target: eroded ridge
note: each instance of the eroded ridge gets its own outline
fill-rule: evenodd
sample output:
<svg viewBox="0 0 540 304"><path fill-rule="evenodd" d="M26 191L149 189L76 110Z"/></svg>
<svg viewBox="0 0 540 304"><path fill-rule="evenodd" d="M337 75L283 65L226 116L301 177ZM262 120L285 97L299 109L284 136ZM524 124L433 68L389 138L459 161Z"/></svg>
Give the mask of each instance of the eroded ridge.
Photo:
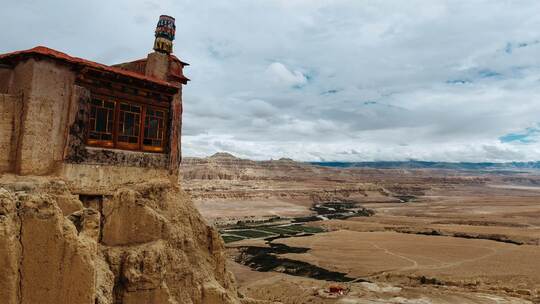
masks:
<svg viewBox="0 0 540 304"><path fill-rule="evenodd" d="M64 181L45 178L35 179L18 177L13 180L0 183L0 261L3 270L0 274L0 296L5 304L38 303L132 304L137 303L237 303L250 301L239 299L232 275L226 270L223 243L216 230L207 226L191 203L189 197L178 188L165 181L157 181L119 188L105 195L78 195L72 192Z"/></svg>

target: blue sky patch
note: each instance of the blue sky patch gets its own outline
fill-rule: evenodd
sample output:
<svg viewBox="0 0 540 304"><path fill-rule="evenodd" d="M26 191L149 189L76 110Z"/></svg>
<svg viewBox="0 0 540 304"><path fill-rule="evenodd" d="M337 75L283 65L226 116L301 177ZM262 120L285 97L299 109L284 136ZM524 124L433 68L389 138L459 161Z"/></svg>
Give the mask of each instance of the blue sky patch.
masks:
<svg viewBox="0 0 540 304"><path fill-rule="evenodd" d="M518 133L510 133L506 135L499 137L499 140L503 143L508 143L513 142L524 143L524 144L536 142L536 141L535 137L539 135L540 135L540 128L536 128L530 127L532 128L526 128L524 132Z"/></svg>
<svg viewBox="0 0 540 304"><path fill-rule="evenodd" d="M336 94L341 90L335 89L332 89L325 91L320 94L322 95L331 95Z"/></svg>
<svg viewBox="0 0 540 304"><path fill-rule="evenodd" d="M520 42L514 43L508 42L505 47L504 49L505 53L509 54L513 54L512 53L514 49L523 48L530 46L535 45L540 43L540 40L533 40L535 41L525 42Z"/></svg>
<svg viewBox="0 0 540 304"><path fill-rule="evenodd" d="M446 83L448 84L457 85L468 84L473 82L467 79L454 79L452 80L447 80Z"/></svg>
<svg viewBox="0 0 540 304"><path fill-rule="evenodd" d="M488 78L501 76L503 75L495 71L488 69L484 69L479 71L478 70L478 75L483 78Z"/></svg>

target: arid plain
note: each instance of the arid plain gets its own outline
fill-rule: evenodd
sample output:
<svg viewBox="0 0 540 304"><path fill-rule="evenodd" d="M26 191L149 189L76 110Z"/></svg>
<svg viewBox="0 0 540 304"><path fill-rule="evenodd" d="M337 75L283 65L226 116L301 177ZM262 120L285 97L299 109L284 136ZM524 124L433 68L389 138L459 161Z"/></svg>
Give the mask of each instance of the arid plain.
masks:
<svg viewBox="0 0 540 304"><path fill-rule="evenodd" d="M230 269L234 272L240 292L252 298L290 303L540 303L540 175L534 171L486 171L423 169L337 169L294 162L288 159L260 162L239 159L227 154L218 154L204 159L185 159L183 166L183 185L195 200L196 205L206 220L219 228L228 247Z"/></svg>

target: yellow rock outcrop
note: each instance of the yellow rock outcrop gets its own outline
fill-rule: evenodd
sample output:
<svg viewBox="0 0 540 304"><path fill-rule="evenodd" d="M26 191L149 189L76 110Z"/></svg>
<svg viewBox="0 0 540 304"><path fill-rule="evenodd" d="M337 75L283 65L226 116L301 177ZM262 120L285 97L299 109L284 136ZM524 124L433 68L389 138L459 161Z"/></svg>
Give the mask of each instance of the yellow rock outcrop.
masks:
<svg viewBox="0 0 540 304"><path fill-rule="evenodd" d="M241 303L236 290L232 276L226 269L223 243L215 230L204 222L186 194L175 185L162 181L126 187L112 191L112 195L96 196L81 196L81 200L69 191L69 186L62 181L43 179L37 181L18 178L9 182L0 182L0 296L5 304L55 304L59 303L82 304L105 304L120 303L129 304L150 303L155 304L188 303L192 304L231 303Z"/></svg>

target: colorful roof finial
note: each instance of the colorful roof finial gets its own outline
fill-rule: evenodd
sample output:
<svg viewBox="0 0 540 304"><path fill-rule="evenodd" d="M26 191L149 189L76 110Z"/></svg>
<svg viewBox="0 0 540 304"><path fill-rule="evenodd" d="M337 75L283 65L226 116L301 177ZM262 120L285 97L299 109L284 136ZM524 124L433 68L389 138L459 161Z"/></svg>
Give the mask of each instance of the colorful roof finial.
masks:
<svg viewBox="0 0 540 304"><path fill-rule="evenodd" d="M175 24L175 20L173 17L165 15L161 15L158 22L155 32L155 40L153 49L158 52L160 52L168 54L172 53L173 45L172 41L174 40L176 27Z"/></svg>

